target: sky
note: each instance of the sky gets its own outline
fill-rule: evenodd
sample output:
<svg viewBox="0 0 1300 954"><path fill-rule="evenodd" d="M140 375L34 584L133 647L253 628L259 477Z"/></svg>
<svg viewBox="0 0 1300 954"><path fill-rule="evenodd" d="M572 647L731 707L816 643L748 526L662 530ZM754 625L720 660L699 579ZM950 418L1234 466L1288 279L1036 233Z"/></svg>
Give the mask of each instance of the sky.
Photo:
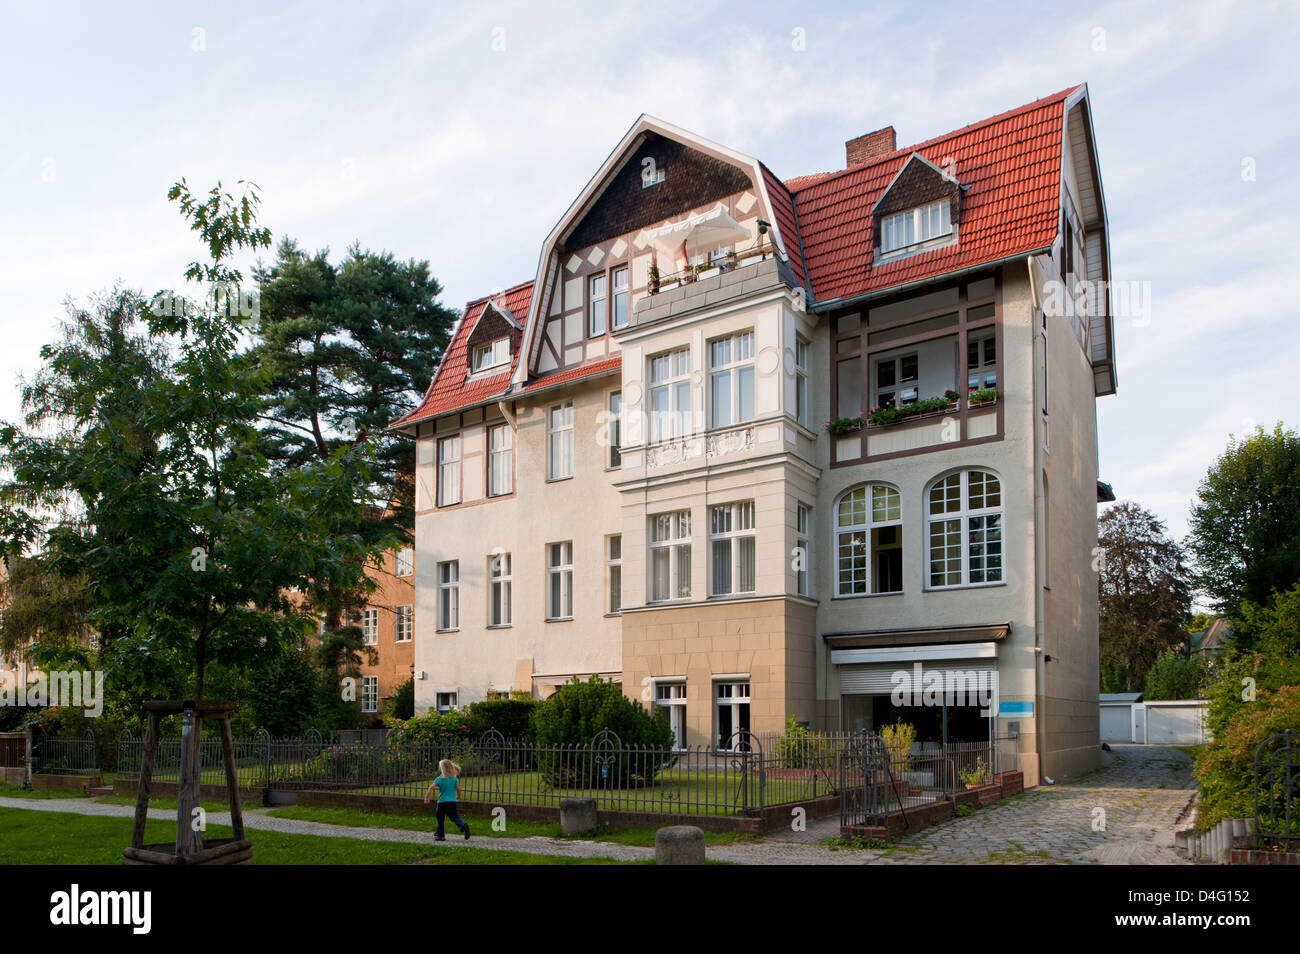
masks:
<svg viewBox="0 0 1300 954"><path fill-rule="evenodd" d="M1083 82L1088 82L1111 232L1113 279L1149 289L1149 311L1116 320L1119 394L1098 400L1100 473L1123 499L1146 505L1181 539L1199 480L1230 439L1259 425L1300 425L1300 332L1297 328L1295 207L1297 182L1300 7L1296 3L820 4L806 10L787 3L524 4L315 3L0 3L0 421L19 417L17 380L37 367L41 345L54 339L66 297L81 302L118 281L147 293L173 286L200 250L165 193L181 176L198 189L250 179L262 190L262 224L306 247L342 255L351 243L429 262L449 307L534 277L543 238L639 114L644 111L760 159L783 178L844 167L844 140L892 124L902 147Z"/></svg>

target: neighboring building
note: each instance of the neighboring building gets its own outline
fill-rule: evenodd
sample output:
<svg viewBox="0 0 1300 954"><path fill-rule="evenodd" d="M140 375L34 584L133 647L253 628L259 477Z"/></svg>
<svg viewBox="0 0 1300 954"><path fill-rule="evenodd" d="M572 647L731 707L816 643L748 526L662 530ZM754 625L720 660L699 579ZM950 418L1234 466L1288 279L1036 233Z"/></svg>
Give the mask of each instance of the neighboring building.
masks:
<svg viewBox="0 0 1300 954"><path fill-rule="evenodd" d="M398 687L414 676L414 612L415 602L414 571L414 547L409 546L384 553L381 569L368 569L367 575L378 584L365 606L353 621L362 628L364 642L378 653L373 665L364 653L358 675L362 714L381 714Z"/></svg>
<svg viewBox="0 0 1300 954"><path fill-rule="evenodd" d="M359 653L360 663L355 669L343 673L358 679L357 696L363 715L379 717L399 686L414 676L414 582L415 548L410 545L383 553L379 568L368 564L365 573L376 585L365 606L348 614L347 623L361 627L364 645L375 653L373 663L369 652ZM325 620L323 614L320 618L320 633L324 630Z"/></svg>
<svg viewBox="0 0 1300 954"><path fill-rule="evenodd" d="M725 745L736 730L781 731L788 716L821 729L876 727L904 716L927 740L1002 738L1032 784L1098 764L1096 509L1098 482L1095 397L1116 390L1109 295L1091 296L1061 317L1059 291L1109 279L1108 233L1086 87L1080 86L909 148L896 149L892 127L847 142L845 170L781 181L760 161L645 115L635 123L543 243L536 279L470 302L420 408L394 425L417 438L416 627L417 712L521 689L543 697L576 674L620 679L627 696L665 707L682 743ZM987 719L977 704L896 710L889 698L894 672L924 669L998 674L1002 707ZM858 417L886 405L899 420L830 434L822 423Z"/></svg>
<svg viewBox="0 0 1300 954"><path fill-rule="evenodd" d="M1200 654L1211 664L1220 657L1226 648L1226 644L1232 636L1232 628L1228 619L1221 617L1216 617L1206 629L1189 634L1189 644L1190 654Z"/></svg>

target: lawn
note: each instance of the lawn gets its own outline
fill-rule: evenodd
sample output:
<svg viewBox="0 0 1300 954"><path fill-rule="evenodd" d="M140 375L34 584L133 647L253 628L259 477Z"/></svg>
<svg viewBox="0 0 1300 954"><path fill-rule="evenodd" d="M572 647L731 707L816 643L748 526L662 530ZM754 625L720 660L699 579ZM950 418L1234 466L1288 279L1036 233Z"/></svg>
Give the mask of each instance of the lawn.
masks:
<svg viewBox="0 0 1300 954"><path fill-rule="evenodd" d="M270 816L352 827L377 827L430 832L436 830L436 818L432 815L408 815L338 808L297 806L267 811ZM470 825L474 837L504 838L524 838L536 836L564 838L559 823L506 819L506 831L493 831L491 816L485 812L466 810L460 816ZM623 845L654 847L655 828L608 829L602 826L594 832L570 837ZM749 833L723 833L705 832L706 844L723 845L757 838ZM454 826L447 822L446 831L455 837Z"/></svg>
<svg viewBox="0 0 1300 954"><path fill-rule="evenodd" d="M612 864L620 863L605 859L578 859L489 850L465 845L429 845L383 842L251 830L246 833L253 846L254 862L261 865L358 865L381 864L504 865ZM122 849L129 841L131 819L0 808L0 863L15 865L117 865L122 861ZM145 843L168 843L175 839L175 823L157 820L146 823ZM229 827L209 826L208 838L231 837Z"/></svg>
<svg viewBox="0 0 1300 954"><path fill-rule="evenodd" d="M747 802L751 807L760 804L760 788L756 775L730 771L675 771L663 773L658 781L643 787L612 788L552 787L539 772L519 772L462 777L458 792L462 801L535 805L558 805L561 799L575 797L595 798L599 809L707 815L739 815L741 805ZM816 780L766 777L762 788L761 803L768 806L800 801L833 793L830 780L821 775ZM354 793L416 798L423 798L432 778L389 783L348 790Z"/></svg>

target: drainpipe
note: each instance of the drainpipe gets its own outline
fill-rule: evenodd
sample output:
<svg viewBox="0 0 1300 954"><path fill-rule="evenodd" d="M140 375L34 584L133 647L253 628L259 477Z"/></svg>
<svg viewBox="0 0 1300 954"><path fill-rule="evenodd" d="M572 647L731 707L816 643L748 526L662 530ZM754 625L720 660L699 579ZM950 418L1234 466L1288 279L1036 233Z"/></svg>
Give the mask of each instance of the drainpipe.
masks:
<svg viewBox="0 0 1300 954"><path fill-rule="evenodd" d="M1042 501L1042 443L1038 433L1038 390L1046 384L1038 378L1040 364L1037 360L1037 347L1040 339L1039 328L1041 305L1033 274L1033 256L1026 259L1033 308L1030 331L1033 360L1033 375L1034 387L1031 402L1031 419L1034 456L1034 506L1033 510L1034 528L1033 576L1035 619L1035 675L1034 700L1035 738L1038 762L1038 777L1050 785L1055 783L1045 774L1045 715L1043 707L1046 658L1043 625L1045 606L1041 576L1041 562L1043 521L1041 513Z"/></svg>

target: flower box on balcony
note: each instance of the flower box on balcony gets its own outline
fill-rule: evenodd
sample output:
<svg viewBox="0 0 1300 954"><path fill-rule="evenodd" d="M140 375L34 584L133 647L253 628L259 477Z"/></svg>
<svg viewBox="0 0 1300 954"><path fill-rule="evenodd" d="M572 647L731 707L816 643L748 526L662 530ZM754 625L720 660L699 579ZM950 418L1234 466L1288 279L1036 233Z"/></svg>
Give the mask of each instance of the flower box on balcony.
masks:
<svg viewBox="0 0 1300 954"><path fill-rule="evenodd" d="M968 393L967 401L969 410L984 407L992 406L997 404L1000 393L997 389L983 389L981 390L973 390Z"/></svg>
<svg viewBox="0 0 1300 954"><path fill-rule="evenodd" d="M925 399L901 407L887 406L876 408L867 416L868 424L874 428L886 427L920 418L945 415L955 413L959 407L959 400L946 396L945 397Z"/></svg>
<svg viewBox="0 0 1300 954"><path fill-rule="evenodd" d="M717 266L701 269L697 271L697 278L701 280L715 276L721 273L721 269Z"/></svg>

